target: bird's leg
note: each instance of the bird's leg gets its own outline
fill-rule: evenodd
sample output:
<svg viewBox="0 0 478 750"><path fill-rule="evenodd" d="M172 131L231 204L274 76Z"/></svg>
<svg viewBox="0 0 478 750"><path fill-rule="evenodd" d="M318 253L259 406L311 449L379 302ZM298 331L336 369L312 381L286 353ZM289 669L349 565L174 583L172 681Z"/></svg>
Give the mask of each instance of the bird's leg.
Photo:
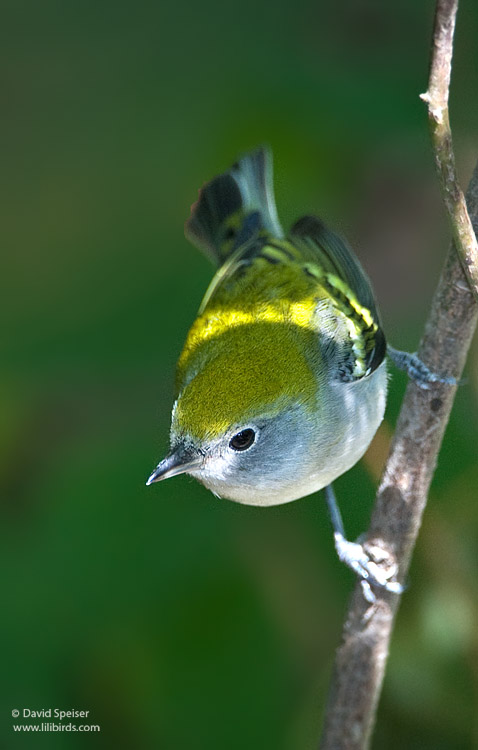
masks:
<svg viewBox="0 0 478 750"><path fill-rule="evenodd" d="M334 533L335 546L339 559L352 569L361 580L365 598L372 603L376 600L371 587L381 588L393 593L402 593L403 587L399 582L389 580L392 574L388 571L384 571L382 567L367 553L361 544L348 541L345 537L344 527L341 515L336 499L332 484L330 484L324 488L328 510Z"/></svg>
<svg viewBox="0 0 478 750"><path fill-rule="evenodd" d="M419 359L417 355L396 349L387 344L387 353L390 358L398 369L404 370L413 381L420 387L424 389L429 389L431 383L441 383L449 385L456 385L460 384L454 377L441 376L433 372Z"/></svg>

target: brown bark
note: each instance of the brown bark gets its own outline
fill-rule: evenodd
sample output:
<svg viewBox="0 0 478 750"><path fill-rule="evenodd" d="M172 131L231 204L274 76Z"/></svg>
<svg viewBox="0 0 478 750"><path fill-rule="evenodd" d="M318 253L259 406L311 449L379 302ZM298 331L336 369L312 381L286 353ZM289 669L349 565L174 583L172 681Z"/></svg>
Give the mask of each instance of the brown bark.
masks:
<svg viewBox="0 0 478 750"><path fill-rule="evenodd" d="M478 253L475 233L478 229L478 164L468 188L466 204L456 178L447 104L457 0L437 0L429 89L423 97L428 104L433 147L445 203L453 229L453 239L435 295L418 354L432 371L460 378L478 319L477 290ZM405 580L418 534L438 454L456 393L456 387L434 384L426 391L410 381L406 391L387 463L380 484L367 540L385 550L398 564L398 580ZM377 591L377 602L371 606L365 599L359 582L353 594L343 629L342 642L337 652L321 744L322 750L363 750L369 746L384 675L390 641L400 596Z"/></svg>

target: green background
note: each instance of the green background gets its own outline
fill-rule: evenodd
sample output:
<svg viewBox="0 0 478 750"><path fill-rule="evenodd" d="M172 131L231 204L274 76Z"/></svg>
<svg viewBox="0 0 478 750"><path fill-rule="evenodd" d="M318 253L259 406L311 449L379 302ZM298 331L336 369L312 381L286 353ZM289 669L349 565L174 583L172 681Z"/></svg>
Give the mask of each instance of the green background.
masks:
<svg viewBox="0 0 478 750"><path fill-rule="evenodd" d="M4 1L1 26L2 113L1 292L2 319L0 389L1 568L2 572L0 743L4 748L164 748L168 750L310 750L317 745L332 662L354 576L336 560L322 495L264 510L221 501L186 476L147 488L144 480L167 449L175 361L213 271L209 264L183 237L183 223L202 183L256 144L269 143L274 151L278 211L286 226L303 213L316 212L351 240L374 282L387 334L396 347L415 349L449 240L429 146L425 107L417 96L426 89L433 2L366 0L264 0L180 2L34 2ZM470 355L467 384L458 393L397 623L374 742L374 748L478 748L478 483L477 448L478 350ZM469 180L478 148L478 6L463 0L458 21L451 107L458 164L463 185ZM366 529L374 491L406 383L404 376L393 371L386 421L366 459L336 484L350 538ZM89 710L88 722L101 725L101 734L14 734L11 710L55 708Z"/></svg>

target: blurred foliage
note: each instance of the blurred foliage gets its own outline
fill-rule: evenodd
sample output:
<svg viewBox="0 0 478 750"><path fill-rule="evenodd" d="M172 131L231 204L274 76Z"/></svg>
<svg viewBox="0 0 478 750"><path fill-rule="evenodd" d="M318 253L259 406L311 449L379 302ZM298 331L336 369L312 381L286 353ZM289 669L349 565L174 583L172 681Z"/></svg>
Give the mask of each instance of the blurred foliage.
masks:
<svg viewBox="0 0 478 750"><path fill-rule="evenodd" d="M172 2L80 2L4 0L2 18L2 289L0 398L1 566L3 570L1 742L4 748L120 748L308 750L316 746L332 662L353 577L336 559L321 496L262 511L221 501L185 476L146 489L144 479L166 450L175 361L212 272L206 260L183 239L182 226L200 185L253 145L267 141L274 149L279 212L286 226L304 212L316 212L351 239L373 279L387 331L396 347L415 349L448 241L429 148L425 108L418 96L425 88L434 2L359 0L276 0L183 4ZM457 749L478 746L477 434L478 352L475 346L448 430L397 625L374 742L375 748ZM451 107L457 156L464 184L470 176L478 142L477 4L463 0L458 21ZM366 528L376 484L405 385L404 376L393 372L387 418L365 460L336 484L350 537ZM14 735L10 711L24 707L90 710L88 721L101 724L101 734Z"/></svg>

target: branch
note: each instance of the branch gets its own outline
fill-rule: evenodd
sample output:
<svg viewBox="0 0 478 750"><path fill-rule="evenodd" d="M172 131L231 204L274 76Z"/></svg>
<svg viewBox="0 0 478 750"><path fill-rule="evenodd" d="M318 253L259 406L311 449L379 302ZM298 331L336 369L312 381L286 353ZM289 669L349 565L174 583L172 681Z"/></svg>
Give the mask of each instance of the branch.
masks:
<svg viewBox="0 0 478 750"><path fill-rule="evenodd" d="M458 0L438 0L437 4L433 37L433 47L428 90L420 98L427 103L430 129L436 164L443 197L451 226L454 242L474 296L478 301L478 243L466 207L465 199L457 178L448 109L448 101L455 22L458 4Z"/></svg>
<svg viewBox="0 0 478 750"><path fill-rule="evenodd" d="M432 370L460 378L478 319L478 306L470 289L469 275L478 269L478 251L474 232L478 231L478 164L475 170L467 192L468 213L461 190L457 186L447 108L454 24L457 7L457 0L438 0L436 14L428 99L438 134L432 135L432 143L444 190L444 199L454 227L452 244L434 297L418 355ZM425 391L410 381L406 391L389 456L380 485L366 543L385 549L398 563L400 580L405 580L418 534L436 461L457 388L438 384ZM337 651L321 746L322 750L363 750L368 746L375 719L399 597L392 594L380 594L372 608L364 599L361 586L357 584L346 616L341 645ZM478 288L472 279L474 293Z"/></svg>

